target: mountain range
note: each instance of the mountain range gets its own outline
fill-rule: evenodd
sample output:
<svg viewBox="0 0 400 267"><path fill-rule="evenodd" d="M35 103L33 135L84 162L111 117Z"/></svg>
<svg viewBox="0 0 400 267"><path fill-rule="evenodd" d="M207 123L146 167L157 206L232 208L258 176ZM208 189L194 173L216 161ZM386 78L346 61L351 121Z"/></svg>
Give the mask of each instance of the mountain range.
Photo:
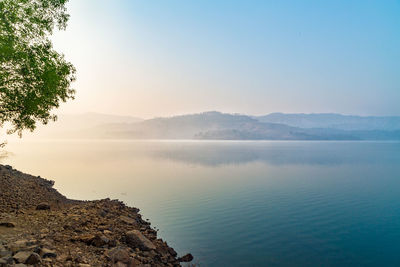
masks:
<svg viewBox="0 0 400 267"><path fill-rule="evenodd" d="M373 116L353 116L329 113L319 114L294 114L272 113L264 116L253 117L261 122L276 123L289 125L294 127L307 128L326 128L352 131L353 130L384 130L391 131L400 129L400 117L392 116L381 117Z"/></svg>
<svg viewBox="0 0 400 267"><path fill-rule="evenodd" d="M41 128L36 136L50 138L96 138L119 139L186 139L209 140L400 140L400 117L373 117L351 116L336 114L292 114L274 113L263 116L250 116L239 114L230 114L213 111L201 113L143 120L135 117L89 113L78 115L68 115L60 116L58 121L52 125Z"/></svg>

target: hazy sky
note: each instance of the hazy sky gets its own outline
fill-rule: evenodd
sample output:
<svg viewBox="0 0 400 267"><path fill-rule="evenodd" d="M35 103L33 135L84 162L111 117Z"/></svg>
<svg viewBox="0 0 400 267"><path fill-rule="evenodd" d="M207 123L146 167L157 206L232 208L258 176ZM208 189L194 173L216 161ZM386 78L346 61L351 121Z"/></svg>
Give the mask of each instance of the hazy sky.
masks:
<svg viewBox="0 0 400 267"><path fill-rule="evenodd" d="M400 1L349 1L329 1L203 0L199 1L173 0L111 0L71 0L68 6L71 17L67 31L57 33L54 38L55 46L76 66L78 79L74 86L77 91L76 100L62 106L61 113L77 113L89 111L139 116L145 118L211 110L252 114L261 114L273 112L335 112L366 115L400 115Z"/></svg>

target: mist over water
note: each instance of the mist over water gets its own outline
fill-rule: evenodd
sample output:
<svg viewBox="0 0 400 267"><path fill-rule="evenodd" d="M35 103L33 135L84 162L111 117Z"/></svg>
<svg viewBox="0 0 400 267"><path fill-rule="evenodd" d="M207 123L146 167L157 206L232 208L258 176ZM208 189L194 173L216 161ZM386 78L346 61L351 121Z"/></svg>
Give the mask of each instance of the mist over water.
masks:
<svg viewBox="0 0 400 267"><path fill-rule="evenodd" d="M22 171L54 180L56 188L68 197L79 199L117 198L132 206L140 208L143 216L150 219L152 225L160 229L159 235L181 254L191 252L200 266L355 266L395 266L400 264L400 205L400 142L315 142L191 141L108 141L52 140L32 141L21 140L9 143L6 148L10 152L7 157L2 159L2 164L9 164Z"/></svg>

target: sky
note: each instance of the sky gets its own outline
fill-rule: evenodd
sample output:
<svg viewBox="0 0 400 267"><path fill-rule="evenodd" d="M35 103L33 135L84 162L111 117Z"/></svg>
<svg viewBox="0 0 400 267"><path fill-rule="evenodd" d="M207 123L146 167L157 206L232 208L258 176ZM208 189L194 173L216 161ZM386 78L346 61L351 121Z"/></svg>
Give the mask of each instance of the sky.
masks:
<svg viewBox="0 0 400 267"><path fill-rule="evenodd" d="M56 32L53 38L55 48L77 67L77 80L72 86L77 90L76 99L61 106L59 113L95 112L125 115L147 118L216 110L224 112L258 115L274 112L309 113L330 112L363 115L400 115L400 0L369 1L365 0L324 1L210 0L194 1L178 0L112 0L69 0L68 10L71 17L66 31Z"/></svg>

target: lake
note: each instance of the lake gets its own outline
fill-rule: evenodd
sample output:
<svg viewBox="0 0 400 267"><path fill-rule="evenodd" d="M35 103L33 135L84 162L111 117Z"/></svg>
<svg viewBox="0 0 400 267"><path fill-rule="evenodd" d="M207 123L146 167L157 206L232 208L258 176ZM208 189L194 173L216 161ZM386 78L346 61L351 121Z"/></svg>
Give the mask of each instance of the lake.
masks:
<svg viewBox="0 0 400 267"><path fill-rule="evenodd" d="M70 198L81 199L117 198L123 200L126 204L140 208L144 218L149 218L153 226L159 229L159 236L164 239L181 254L191 252L200 266L400 266L400 142L329 142L205 141L162 141L64 140L31 141L22 139L10 142L5 149L11 152L2 162L22 171L54 180L56 189Z"/></svg>

